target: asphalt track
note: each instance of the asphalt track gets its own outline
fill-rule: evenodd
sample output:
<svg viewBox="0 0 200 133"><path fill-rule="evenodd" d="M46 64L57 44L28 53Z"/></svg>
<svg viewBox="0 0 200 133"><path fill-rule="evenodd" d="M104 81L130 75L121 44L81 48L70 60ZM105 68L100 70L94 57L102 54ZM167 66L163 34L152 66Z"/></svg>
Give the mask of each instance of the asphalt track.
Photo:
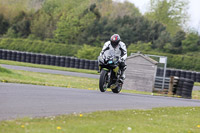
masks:
<svg viewBox="0 0 200 133"><path fill-rule="evenodd" d="M122 93L116 94L109 92L101 93L100 91L88 90L74 89L70 88L52 87L33 85L22 84L4 83L0 83L0 120L5 120L26 117L39 117L60 115L62 114L79 113L108 110L113 110L136 109L149 109L157 107L175 107L196 106L200 106L200 100L185 99L179 98L168 97L147 95L136 94Z"/></svg>
<svg viewBox="0 0 200 133"><path fill-rule="evenodd" d="M149 109L157 107L161 107L194 106L200 106L200 101L198 100L185 99L177 98L156 96L136 94L123 93L115 94L111 92L102 93L98 91L77 89L56 87L51 87L31 85L20 84L6 83L0 83L0 120L4 120L16 118L27 117L34 117L51 116L63 114L86 112L109 110L137 109Z"/></svg>

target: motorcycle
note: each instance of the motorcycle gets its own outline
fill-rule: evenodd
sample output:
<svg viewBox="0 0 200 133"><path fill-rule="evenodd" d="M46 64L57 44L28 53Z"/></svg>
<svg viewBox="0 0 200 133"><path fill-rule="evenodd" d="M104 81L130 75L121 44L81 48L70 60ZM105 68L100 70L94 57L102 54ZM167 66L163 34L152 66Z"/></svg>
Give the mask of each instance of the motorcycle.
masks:
<svg viewBox="0 0 200 133"><path fill-rule="evenodd" d="M115 56L114 52L112 51L107 52L109 53L104 53L103 56L99 57L98 62L99 60L99 67L100 75L99 84L99 88L101 92L105 92L109 87L111 89L113 93L119 93L121 91L123 83L122 83L120 79L121 71L119 68L119 56Z"/></svg>

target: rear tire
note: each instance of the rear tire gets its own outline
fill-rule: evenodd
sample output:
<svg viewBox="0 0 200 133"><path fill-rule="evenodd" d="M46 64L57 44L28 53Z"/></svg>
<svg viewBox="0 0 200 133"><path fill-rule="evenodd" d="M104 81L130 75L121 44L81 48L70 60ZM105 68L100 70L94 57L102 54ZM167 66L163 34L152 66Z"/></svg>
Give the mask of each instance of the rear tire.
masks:
<svg viewBox="0 0 200 133"><path fill-rule="evenodd" d="M102 69L99 82L99 88L101 92L105 92L107 88L108 83L106 82L108 78L108 72L103 69Z"/></svg>

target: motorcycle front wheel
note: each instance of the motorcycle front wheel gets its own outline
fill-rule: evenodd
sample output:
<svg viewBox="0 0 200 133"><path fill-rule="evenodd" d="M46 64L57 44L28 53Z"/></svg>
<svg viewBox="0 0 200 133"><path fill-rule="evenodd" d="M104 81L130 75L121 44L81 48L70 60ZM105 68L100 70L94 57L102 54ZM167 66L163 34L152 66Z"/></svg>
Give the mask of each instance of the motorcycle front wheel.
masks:
<svg viewBox="0 0 200 133"><path fill-rule="evenodd" d="M108 76L108 72L106 70L102 69L99 81L99 88L101 92L105 92L107 90L108 82L107 84Z"/></svg>
<svg viewBox="0 0 200 133"><path fill-rule="evenodd" d="M119 93L120 92L122 88L122 84L118 84L118 86L114 89L112 89L112 92L115 93Z"/></svg>

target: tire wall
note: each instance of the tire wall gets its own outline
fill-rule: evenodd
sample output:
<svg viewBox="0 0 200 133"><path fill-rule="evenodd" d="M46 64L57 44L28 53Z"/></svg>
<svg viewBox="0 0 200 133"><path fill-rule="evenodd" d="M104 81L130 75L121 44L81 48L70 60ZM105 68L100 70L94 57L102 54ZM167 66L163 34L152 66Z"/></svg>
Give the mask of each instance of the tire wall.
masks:
<svg viewBox="0 0 200 133"><path fill-rule="evenodd" d="M181 97L191 99L192 97L192 90L194 85L194 81L190 79L184 78L179 78L179 79L176 91L176 95L180 96Z"/></svg>
<svg viewBox="0 0 200 133"><path fill-rule="evenodd" d="M72 57L64 56L58 56L45 54L41 54L28 52L15 51L11 50L0 49L0 59L7 60L9 60L23 62L38 64L51 65L55 66L68 67L82 69L98 70L98 64L97 60L92 60L80 59ZM169 67L166 71L166 77L175 76L182 78L187 78L192 80L195 82L200 82L200 72L190 71L181 70L175 69L169 69ZM164 71L163 68L158 67L157 70L156 76L163 76Z"/></svg>
<svg viewBox="0 0 200 133"><path fill-rule="evenodd" d="M74 68L83 69L98 70L98 64L97 60L93 60L79 59L74 57L62 56L58 56L45 54L41 54L28 52L14 51L10 50L0 49L0 59L7 60L17 61L20 62L24 62L36 64L49 65L65 67L69 67Z"/></svg>
<svg viewBox="0 0 200 133"><path fill-rule="evenodd" d="M175 76L180 78L184 78L193 80L195 82L200 82L200 72L190 71L175 69L171 69L167 68L166 71L166 75L164 76L168 77ZM164 70L163 68L158 67L157 70L156 76L163 76Z"/></svg>

